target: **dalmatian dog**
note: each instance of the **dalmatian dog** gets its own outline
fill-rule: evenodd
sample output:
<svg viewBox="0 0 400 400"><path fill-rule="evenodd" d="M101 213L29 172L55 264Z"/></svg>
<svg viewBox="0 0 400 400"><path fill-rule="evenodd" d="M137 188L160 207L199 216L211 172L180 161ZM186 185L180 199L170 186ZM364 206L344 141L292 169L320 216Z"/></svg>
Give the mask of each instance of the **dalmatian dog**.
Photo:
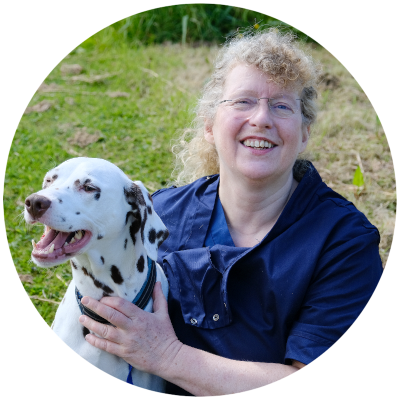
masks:
<svg viewBox="0 0 400 400"><path fill-rule="evenodd" d="M140 181L133 182L115 165L105 160L81 157L68 160L50 171L44 176L43 189L26 198L24 214L25 219L29 224L42 223L45 227L44 234L36 244L33 239L32 261L38 266L48 268L70 260L73 278L57 311L52 327L56 334L68 345L89 362L115 377L143 388L163 392L165 383L161 378L143 372L130 367L123 359L91 346L83 337L90 332L78 322L79 316L83 313L102 323L109 323L79 302L82 297L88 295L98 300L105 296L118 296L132 302L146 311L152 312L153 302L151 296L156 281L161 281L164 295L168 295L168 283L160 266L156 263L158 247L168 236L168 231L154 210L151 196Z"/></svg>

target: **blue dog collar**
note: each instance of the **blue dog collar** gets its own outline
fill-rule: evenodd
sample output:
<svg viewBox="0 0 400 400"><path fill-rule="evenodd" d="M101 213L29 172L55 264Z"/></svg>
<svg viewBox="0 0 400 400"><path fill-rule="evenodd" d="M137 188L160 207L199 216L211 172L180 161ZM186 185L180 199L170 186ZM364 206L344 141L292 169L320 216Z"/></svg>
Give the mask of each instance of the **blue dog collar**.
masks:
<svg viewBox="0 0 400 400"><path fill-rule="evenodd" d="M156 269L155 262L148 257L147 256L148 264L148 272L146 280L142 287L140 291L133 300L132 303L141 309L145 309L150 299L153 292L156 280ZM82 314L87 316L98 322L108 325L112 325L111 323L83 305L81 302L82 296L76 286L75 289L75 294L78 305Z"/></svg>

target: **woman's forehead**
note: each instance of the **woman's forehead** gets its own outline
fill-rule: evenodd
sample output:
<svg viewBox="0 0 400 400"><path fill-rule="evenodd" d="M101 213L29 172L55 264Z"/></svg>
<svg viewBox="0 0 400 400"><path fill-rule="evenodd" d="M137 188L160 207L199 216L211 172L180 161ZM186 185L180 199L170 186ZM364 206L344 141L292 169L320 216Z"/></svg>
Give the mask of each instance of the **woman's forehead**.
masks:
<svg viewBox="0 0 400 400"><path fill-rule="evenodd" d="M227 75L224 87L224 94L258 94L262 93L266 96L280 94L292 96L299 96L301 89L297 84L283 86L273 81L271 76L256 67L252 65L238 64L231 69Z"/></svg>

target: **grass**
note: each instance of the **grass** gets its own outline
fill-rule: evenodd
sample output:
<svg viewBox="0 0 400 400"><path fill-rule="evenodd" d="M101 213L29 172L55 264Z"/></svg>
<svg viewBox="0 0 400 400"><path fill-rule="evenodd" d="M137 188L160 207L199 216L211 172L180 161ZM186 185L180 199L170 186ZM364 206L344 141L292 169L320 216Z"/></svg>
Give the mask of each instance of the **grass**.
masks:
<svg viewBox="0 0 400 400"><path fill-rule="evenodd" d="M131 179L141 179L150 191L163 187L169 179L172 168L173 156L170 150L171 139L191 121L190 110L211 69L217 46L193 47L177 45L137 46L119 45L105 51L100 47L80 47L70 54L50 73L45 82L33 96L29 106L34 107L39 104L48 111L26 113L21 119L10 151L5 178L4 205L8 240L15 265L25 289L43 318L50 325L71 277L69 264L48 270L37 268L30 260L30 240L41 236L41 227L26 227L21 215L25 197L40 189L45 172L66 159L77 156L101 157L117 164ZM319 121L313 130L309 148L309 155L324 179L332 188L351 200L380 230L382 238L380 249L382 260L386 262L393 234L396 206L394 170L389 148L381 125L369 101L357 83L343 67L326 51L314 46L309 49L322 63L327 74L322 81L319 99L321 111ZM358 165L363 172L364 186L358 187L351 184ZM82 67L82 73L75 75L64 70L75 63Z"/></svg>
<svg viewBox="0 0 400 400"><path fill-rule="evenodd" d="M162 7L134 15L119 21L97 33L83 43L82 47L89 49L94 47L103 49L110 48L117 42L126 44L131 47L154 44L161 44L166 42L175 43L185 43L199 46L206 43L221 43L225 37L231 35L240 28L259 24L284 28L294 32L304 40L313 41L303 33L292 27L270 16L247 9L230 6L210 4L184 4L182 5Z"/></svg>

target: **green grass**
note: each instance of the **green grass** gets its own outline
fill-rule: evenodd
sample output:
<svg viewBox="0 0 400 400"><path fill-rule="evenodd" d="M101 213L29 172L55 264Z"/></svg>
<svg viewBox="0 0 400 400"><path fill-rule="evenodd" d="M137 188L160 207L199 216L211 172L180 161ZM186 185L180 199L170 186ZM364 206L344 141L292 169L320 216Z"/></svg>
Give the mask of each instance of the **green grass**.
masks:
<svg viewBox="0 0 400 400"><path fill-rule="evenodd" d="M33 112L22 117L9 154L5 180L4 204L8 239L13 259L19 274L32 276L34 283L24 282L24 286L29 295L60 302L71 275L69 266L62 266L49 270L40 269L30 262L31 239L41 237L40 226L26 227L21 215L25 198L40 189L45 172L67 159L78 155L104 158L119 165L130 178L142 180L150 191L164 186L170 177L172 158L170 142L177 129L185 126L189 118L188 110L195 100L195 93L180 91L170 79L174 80L176 73L185 68L184 55L178 47L148 48L134 49L122 48L111 50L105 53L95 51L82 53L76 52L64 60L64 64L80 64L84 69L82 77L108 73L116 75L96 83L74 83L60 72L60 65L53 70L46 80L46 84L56 84L62 92L48 93L38 92L32 97L31 106L45 100L52 103L50 110L40 113ZM97 132L100 137L98 141L83 148L68 142L84 126L89 133ZM50 302L39 300L32 300L48 324L52 321L57 305ZM128 93L130 97L112 98L105 93L118 91ZM142 67L160 74L157 78Z"/></svg>
<svg viewBox="0 0 400 400"><path fill-rule="evenodd" d="M38 239L42 234L40 226L27 227L22 217L25 197L39 190L45 173L50 169L69 158L77 156L101 157L115 163L132 179L141 179L150 191L166 186L172 170L171 140L191 121L190 109L194 105L200 90L211 71L217 46L193 47L177 45L163 45L139 47L121 43L105 50L100 46L79 47L70 54L50 73L45 82L54 92L36 91L29 105L33 106L45 100L52 105L47 111L25 114L20 121L10 152L5 176L4 207L8 240L13 259L26 291L41 315L50 325L71 277L70 265L64 265L47 270L38 268L30 261L31 239ZM327 184L354 203L381 232L380 253L384 264L387 260L393 235L396 207L395 179L390 150L380 122L365 94L348 72L325 50L310 45L310 52L324 65L324 71L338 79L334 88L322 81L320 89L320 114L318 122L312 131L308 154ZM99 140L82 148L70 141L84 128L90 134L97 134ZM75 77L92 79L92 83L73 80L73 75L65 75L60 71L64 64L79 64L84 70ZM360 159L362 161L364 184L363 189L351 184ZM108 96L114 92L125 92L129 96L115 98Z"/></svg>
<svg viewBox="0 0 400 400"><path fill-rule="evenodd" d="M270 16L243 8L211 4L184 4L181 5L162 7L134 15L117 22L94 35L83 43L81 47L88 48L96 47L102 49L111 47L117 42L124 43L130 46L137 46L153 44L160 44L166 42L179 43L183 42L190 44L219 43L223 42L224 38L236 32L238 28L243 29L253 25L257 22L262 25L267 25L273 27L279 26L294 32L302 39L312 41L309 37L296 29Z"/></svg>

